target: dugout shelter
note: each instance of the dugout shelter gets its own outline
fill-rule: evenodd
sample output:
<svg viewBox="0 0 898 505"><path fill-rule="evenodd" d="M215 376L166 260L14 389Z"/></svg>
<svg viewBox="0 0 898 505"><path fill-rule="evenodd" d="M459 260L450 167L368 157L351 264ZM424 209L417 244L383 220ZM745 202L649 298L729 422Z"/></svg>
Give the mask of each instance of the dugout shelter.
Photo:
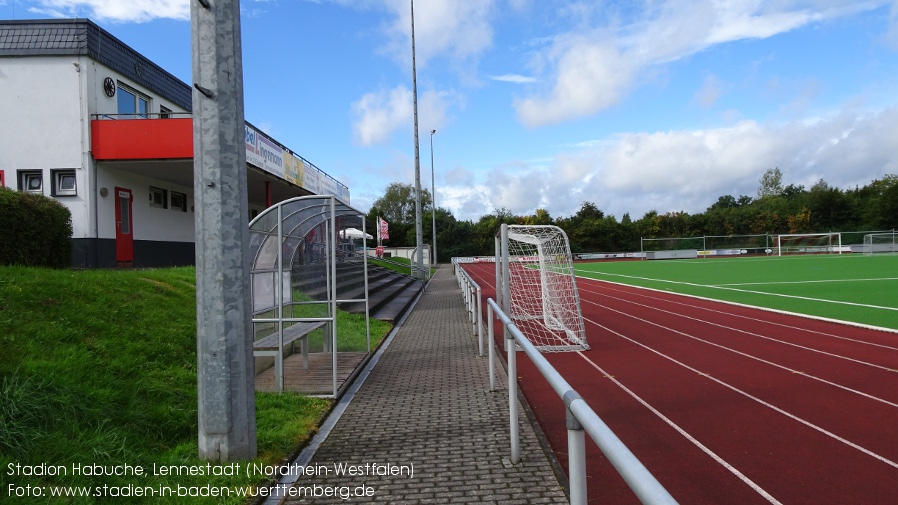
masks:
<svg viewBox="0 0 898 505"><path fill-rule="evenodd" d="M258 388L280 392L286 389L316 396L336 398L371 353L367 275L366 239L364 214L332 196L311 195L289 199L266 209L250 223L251 293L254 350ZM365 337L342 330L338 316L338 304L364 304ZM356 251L357 243L347 238L349 229L361 230L361 249ZM297 344L301 349L301 358L295 353Z"/></svg>

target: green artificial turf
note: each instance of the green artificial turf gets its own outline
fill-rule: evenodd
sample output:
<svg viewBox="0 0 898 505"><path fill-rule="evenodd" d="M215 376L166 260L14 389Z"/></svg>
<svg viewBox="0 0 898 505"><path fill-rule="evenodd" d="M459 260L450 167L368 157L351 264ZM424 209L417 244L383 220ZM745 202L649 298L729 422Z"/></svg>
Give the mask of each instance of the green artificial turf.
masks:
<svg viewBox="0 0 898 505"><path fill-rule="evenodd" d="M894 329L898 329L898 255L827 254L777 257L726 257L677 260L613 261L575 264L576 273L580 276L752 305Z"/></svg>

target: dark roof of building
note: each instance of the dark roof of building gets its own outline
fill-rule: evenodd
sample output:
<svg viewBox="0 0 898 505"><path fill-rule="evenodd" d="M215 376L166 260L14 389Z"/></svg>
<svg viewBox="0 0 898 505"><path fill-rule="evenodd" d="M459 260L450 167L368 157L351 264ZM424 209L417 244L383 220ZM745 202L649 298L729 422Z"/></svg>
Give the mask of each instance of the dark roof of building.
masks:
<svg viewBox="0 0 898 505"><path fill-rule="evenodd" d="M190 86L172 75L88 19L52 19L48 20L0 20L0 57L43 56L87 56L167 99L188 111L192 111L192 90Z"/></svg>

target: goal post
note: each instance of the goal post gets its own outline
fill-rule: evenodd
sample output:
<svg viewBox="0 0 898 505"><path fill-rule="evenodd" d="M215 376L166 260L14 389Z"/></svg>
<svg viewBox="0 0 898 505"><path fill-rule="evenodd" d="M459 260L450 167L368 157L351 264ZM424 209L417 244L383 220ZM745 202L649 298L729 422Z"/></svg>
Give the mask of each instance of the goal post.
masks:
<svg viewBox="0 0 898 505"><path fill-rule="evenodd" d="M774 249L779 257L785 254L799 254L842 253L841 233L835 232L830 233L781 234L774 237Z"/></svg>
<svg viewBox="0 0 898 505"><path fill-rule="evenodd" d="M572 351L588 349L568 239L564 231L554 225L503 225L497 238L496 263L497 283L497 297L502 308L524 335L542 352Z"/></svg>
<svg viewBox="0 0 898 505"><path fill-rule="evenodd" d="M864 235L863 250L865 255L870 255L882 253L894 253L898 252L898 232L891 232L873 233Z"/></svg>

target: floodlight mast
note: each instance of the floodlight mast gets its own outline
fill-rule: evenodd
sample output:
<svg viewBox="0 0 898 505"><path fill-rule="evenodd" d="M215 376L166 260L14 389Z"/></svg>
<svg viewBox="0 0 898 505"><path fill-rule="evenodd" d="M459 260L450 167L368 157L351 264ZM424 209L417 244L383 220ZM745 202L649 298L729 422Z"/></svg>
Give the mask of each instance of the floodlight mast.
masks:
<svg viewBox="0 0 898 505"><path fill-rule="evenodd" d="M438 262L437 257L437 238L435 218L436 201L435 198L435 181L433 143L433 135L437 132L434 128L430 133L431 168L432 176L432 230L433 234L432 245L432 254L433 258L432 261L435 266Z"/></svg>
<svg viewBox="0 0 898 505"><path fill-rule="evenodd" d="M416 251L416 257L417 271L416 276L420 276L422 280L427 279L424 274L423 247L423 233L422 214L420 169L419 144L418 123L417 91L416 78L414 24L414 1L410 0L411 8L411 33L412 55L413 99L414 121L414 140L415 162L415 201Z"/></svg>

